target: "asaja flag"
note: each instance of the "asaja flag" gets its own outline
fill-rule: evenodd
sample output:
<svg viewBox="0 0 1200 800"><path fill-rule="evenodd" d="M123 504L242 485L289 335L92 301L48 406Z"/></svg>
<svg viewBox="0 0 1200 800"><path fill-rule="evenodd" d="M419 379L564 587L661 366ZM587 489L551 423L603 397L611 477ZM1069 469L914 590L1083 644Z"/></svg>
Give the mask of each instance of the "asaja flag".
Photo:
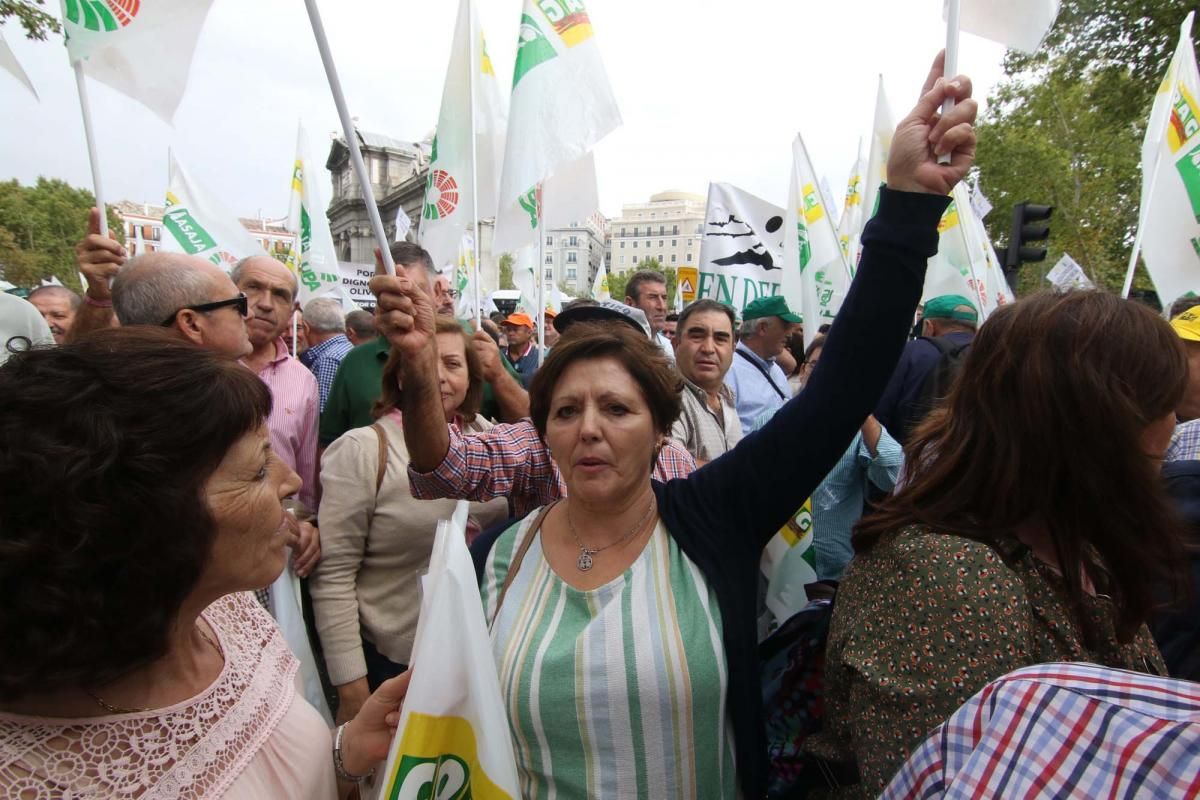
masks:
<svg viewBox="0 0 1200 800"><path fill-rule="evenodd" d="M419 233L421 244L429 253L437 270L457 264L462 236L472 230L475 205L481 219L495 216L504 146L506 119L503 96L490 59L473 0L461 0L443 92L441 108L433 144ZM473 197L473 174L477 182L478 198ZM473 170L472 134L475 140Z"/></svg>
<svg viewBox="0 0 1200 800"><path fill-rule="evenodd" d="M81 61L87 75L142 103L164 120L170 123L184 93L196 44L212 0L62 0L64 33L71 63Z"/></svg>
<svg viewBox="0 0 1200 800"><path fill-rule="evenodd" d="M743 308L758 297L778 295L782 290L786 210L727 183L712 183L709 188L701 249L696 297L713 299L731 306L740 314Z"/></svg>
<svg viewBox="0 0 1200 800"><path fill-rule="evenodd" d="M830 213L801 137L797 135L793 143L793 168L790 182L789 201L785 230L782 282L783 294L790 308L800 308L804 321L804 338L806 347L812 342L822 324L831 323L841 306L849 287L850 279L849 272Z"/></svg>
<svg viewBox="0 0 1200 800"><path fill-rule="evenodd" d="M300 288L298 301L303 305L313 298L324 296L338 296L348 311L357 307L343 288L334 245L315 177L320 168L310 155L302 123L298 131L296 156L293 163L288 220L288 229L297 236L287 256L286 266L296 274Z"/></svg>
<svg viewBox="0 0 1200 800"><path fill-rule="evenodd" d="M838 239L844 255L850 265L852 273L856 270L859 239L864 225L864 192L867 163L863 155L862 142L860 137L857 157L848 177L844 204L838 224Z"/></svg>
<svg viewBox="0 0 1200 800"><path fill-rule="evenodd" d="M965 184L961 182L952 190L952 201L945 211L939 224L939 246L937 254L929 259L921 302L943 295L955 294L970 298L976 307L982 322L1000 305L1008 301L1007 285L987 237L986 231L971 202L970 193Z"/></svg>
<svg viewBox="0 0 1200 800"><path fill-rule="evenodd" d="M608 274L602 255L600 264L594 279L591 291L591 296L593 300L611 299Z"/></svg>
<svg viewBox="0 0 1200 800"><path fill-rule="evenodd" d="M8 72L30 91L35 99L40 99L32 83L0 32L0 68Z"/></svg>
<svg viewBox="0 0 1200 800"><path fill-rule="evenodd" d="M594 166L589 155L597 142L622 123L593 32L591 22L582 0L525 0L521 19L511 98L495 237L496 251L512 250L533 241L539 218L548 225L581 220L596 209ZM544 204L547 215L540 214Z"/></svg>
<svg viewBox="0 0 1200 800"><path fill-rule="evenodd" d="M459 500L452 519L438 524L427 573L422 579L423 594L411 660L416 665L383 772L381 798L411 799L422 798L473 798L477 800L510 800L520 797L511 733L474 569L466 543L467 502Z"/></svg>
<svg viewBox="0 0 1200 800"><path fill-rule="evenodd" d="M1200 79L1190 33L1195 12L1190 12L1182 25L1177 49L1155 99L1142 149L1142 194L1140 218L1141 253L1164 308L1181 296L1191 293L1200 294Z"/></svg>
<svg viewBox="0 0 1200 800"><path fill-rule="evenodd" d="M1030 54L1036 51L1054 23L1060 7L1060 0L1007 0L1000 2L993 0L961 0L960 13L960 30L1000 43L1006 47ZM944 19L948 14L948 0L943 11Z"/></svg>
<svg viewBox="0 0 1200 800"><path fill-rule="evenodd" d="M895 122L885 91L882 74L878 83L876 104L869 144L865 179L863 189L863 214L862 223L856 232L860 237L862 228L865 224L877 211L880 185L886 182L886 168L895 127ZM850 262L855 272L862 248L857 246L850 251Z"/></svg>
<svg viewBox="0 0 1200 800"><path fill-rule="evenodd" d="M162 250L201 257L229 271L239 259L265 254L264 248L244 227L237 216L225 209L215 197L193 180L171 152L169 158L169 177L163 221L163 226L167 234L162 241Z"/></svg>

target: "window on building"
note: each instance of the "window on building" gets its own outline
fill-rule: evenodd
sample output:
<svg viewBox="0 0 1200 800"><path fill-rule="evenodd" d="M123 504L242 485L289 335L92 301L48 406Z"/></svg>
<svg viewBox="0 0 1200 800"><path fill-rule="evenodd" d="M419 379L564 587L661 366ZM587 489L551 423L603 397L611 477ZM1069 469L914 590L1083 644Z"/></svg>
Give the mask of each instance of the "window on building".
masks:
<svg viewBox="0 0 1200 800"><path fill-rule="evenodd" d="M625 264L625 256L623 255L621 256L620 257L620 262L622 265Z"/></svg>
<svg viewBox="0 0 1200 800"><path fill-rule="evenodd" d="M665 226L661 225L659 227L659 234L661 235L665 235Z"/></svg>
<svg viewBox="0 0 1200 800"><path fill-rule="evenodd" d="M623 225L620 230L620 236L625 236L626 234L626 229Z"/></svg>
<svg viewBox="0 0 1200 800"><path fill-rule="evenodd" d="M131 256L136 256L138 253L138 245L136 241L131 241L133 242L128 242L128 249Z"/></svg>
<svg viewBox="0 0 1200 800"><path fill-rule="evenodd" d="M658 245L659 247L663 247L664 245L664 240L659 240Z"/></svg>
<svg viewBox="0 0 1200 800"><path fill-rule="evenodd" d="M679 231L679 226L677 225L673 225L673 235L678 235Z"/></svg>
<svg viewBox="0 0 1200 800"><path fill-rule="evenodd" d="M689 252L686 256L687 262L689 264L691 264L693 259L692 255L693 254Z"/></svg>
<svg viewBox="0 0 1200 800"><path fill-rule="evenodd" d="M553 255L551 254L547 254L545 259L545 263L548 265L552 265L553 263Z"/></svg>
<svg viewBox="0 0 1200 800"><path fill-rule="evenodd" d="M638 247L638 243L637 241L633 241L632 243L632 247L635 249L639 248Z"/></svg>
<svg viewBox="0 0 1200 800"><path fill-rule="evenodd" d="M551 269L545 271L545 277L546 281L553 281L553 270Z"/></svg>
<svg viewBox="0 0 1200 800"><path fill-rule="evenodd" d="M577 263L577 253L573 251L567 253L566 263L570 264Z"/></svg>
<svg viewBox="0 0 1200 800"><path fill-rule="evenodd" d="M151 241L156 239L154 226L148 225L143 225L141 231L141 238L147 241Z"/></svg>
<svg viewBox="0 0 1200 800"><path fill-rule="evenodd" d="M574 247L578 247L578 237L573 235L568 238L568 246Z"/></svg>
<svg viewBox="0 0 1200 800"><path fill-rule="evenodd" d="M553 237L548 235L546 238L546 245L548 246L552 246L553 244Z"/></svg>
<svg viewBox="0 0 1200 800"><path fill-rule="evenodd" d="M637 226L634 226L632 235L636 237L637 236L639 235L639 230Z"/></svg>
<svg viewBox="0 0 1200 800"><path fill-rule="evenodd" d="M566 269L566 279L574 281L577 277L577 270L570 267Z"/></svg>
<svg viewBox="0 0 1200 800"><path fill-rule="evenodd" d="M622 249L626 248L625 247L626 242L624 241L620 241L619 246Z"/></svg>
<svg viewBox="0 0 1200 800"><path fill-rule="evenodd" d="M702 232L702 223L698 223L695 227L695 234L700 235Z"/></svg>
<svg viewBox="0 0 1200 800"><path fill-rule="evenodd" d="M676 254L672 253L670 257L670 261L673 265L675 262L676 264L677 258Z"/></svg>

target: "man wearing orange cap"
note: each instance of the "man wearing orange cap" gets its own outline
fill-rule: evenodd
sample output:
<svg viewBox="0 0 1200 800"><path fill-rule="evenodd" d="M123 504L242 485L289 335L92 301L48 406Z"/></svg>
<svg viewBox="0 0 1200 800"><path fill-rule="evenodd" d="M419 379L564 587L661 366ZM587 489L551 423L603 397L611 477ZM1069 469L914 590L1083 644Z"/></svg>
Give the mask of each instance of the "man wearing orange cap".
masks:
<svg viewBox="0 0 1200 800"><path fill-rule="evenodd" d="M501 325L508 343L506 355L509 361L519 374L522 385L527 391L538 366L538 356L536 344L533 340L536 328L533 319L527 313L517 312L508 316Z"/></svg>
<svg viewBox="0 0 1200 800"><path fill-rule="evenodd" d="M548 355L550 349L556 344L560 336L560 334L554 326L554 321L557 315L552 309L545 310L544 337L544 343Z"/></svg>

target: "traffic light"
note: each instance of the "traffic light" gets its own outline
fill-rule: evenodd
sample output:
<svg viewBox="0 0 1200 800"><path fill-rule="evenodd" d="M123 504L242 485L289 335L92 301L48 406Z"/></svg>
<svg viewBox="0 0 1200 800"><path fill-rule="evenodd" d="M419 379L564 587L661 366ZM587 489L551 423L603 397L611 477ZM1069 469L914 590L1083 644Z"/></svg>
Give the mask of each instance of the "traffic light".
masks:
<svg viewBox="0 0 1200 800"><path fill-rule="evenodd" d="M1043 261L1048 253L1046 247L1030 247L1027 243L1047 240L1050 230L1049 220L1053 211L1053 206L1034 204L1027 201L1018 204L1013 208L1011 229L1004 260L1006 275L1011 285L1016 286L1016 273L1023 263Z"/></svg>

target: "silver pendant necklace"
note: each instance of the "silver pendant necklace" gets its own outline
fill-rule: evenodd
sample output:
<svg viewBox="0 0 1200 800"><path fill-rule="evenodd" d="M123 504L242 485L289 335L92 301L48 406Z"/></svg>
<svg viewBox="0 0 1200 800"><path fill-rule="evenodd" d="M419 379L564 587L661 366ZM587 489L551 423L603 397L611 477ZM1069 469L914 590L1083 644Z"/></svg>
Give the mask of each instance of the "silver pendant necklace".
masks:
<svg viewBox="0 0 1200 800"><path fill-rule="evenodd" d="M587 572L594 566L593 555L628 541L641 530L656 508L653 496L646 511L632 529L621 538L599 548L589 548L584 545L576 530L571 517L569 503L567 511L568 526L580 551L576 566L582 572Z"/></svg>

